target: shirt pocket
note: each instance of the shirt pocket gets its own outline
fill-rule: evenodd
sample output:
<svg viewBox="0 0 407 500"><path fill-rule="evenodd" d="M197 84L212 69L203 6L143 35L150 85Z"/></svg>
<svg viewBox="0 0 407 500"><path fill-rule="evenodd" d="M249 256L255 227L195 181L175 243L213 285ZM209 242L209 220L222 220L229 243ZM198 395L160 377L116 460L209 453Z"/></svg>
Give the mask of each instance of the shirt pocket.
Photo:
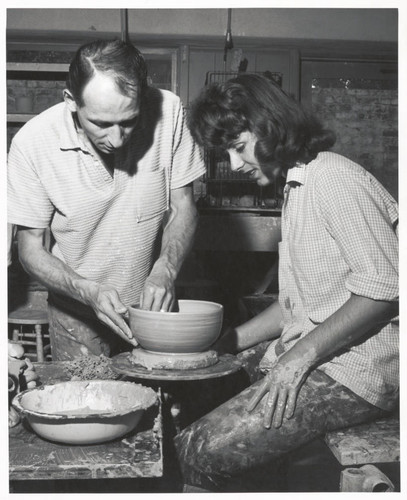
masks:
<svg viewBox="0 0 407 500"><path fill-rule="evenodd" d="M139 222L146 221L162 214L169 209L169 189L165 169L149 172L139 172L134 178L135 212L136 220Z"/></svg>

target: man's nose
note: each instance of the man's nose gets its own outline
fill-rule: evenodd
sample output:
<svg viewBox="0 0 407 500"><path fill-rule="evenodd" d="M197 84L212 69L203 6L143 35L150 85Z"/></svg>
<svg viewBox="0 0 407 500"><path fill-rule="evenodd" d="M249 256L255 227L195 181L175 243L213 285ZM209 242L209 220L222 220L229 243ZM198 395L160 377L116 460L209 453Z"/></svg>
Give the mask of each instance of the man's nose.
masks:
<svg viewBox="0 0 407 500"><path fill-rule="evenodd" d="M241 158L236 152L230 151L229 150L230 166L231 170L233 171L237 171L241 169L243 167L244 163Z"/></svg>
<svg viewBox="0 0 407 500"><path fill-rule="evenodd" d="M122 128L121 126L117 124L112 126L109 132L109 140L112 146L116 148L121 147L123 144L124 140L124 136Z"/></svg>

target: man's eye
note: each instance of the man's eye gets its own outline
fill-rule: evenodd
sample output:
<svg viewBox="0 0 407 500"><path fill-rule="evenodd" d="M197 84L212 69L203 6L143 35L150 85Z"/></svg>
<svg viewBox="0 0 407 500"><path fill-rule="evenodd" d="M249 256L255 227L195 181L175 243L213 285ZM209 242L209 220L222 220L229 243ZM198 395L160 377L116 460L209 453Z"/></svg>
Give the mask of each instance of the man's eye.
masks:
<svg viewBox="0 0 407 500"><path fill-rule="evenodd" d="M121 123L120 125L123 127L131 127L135 125L138 121L139 117L138 116L134 118L133 119L122 122Z"/></svg>
<svg viewBox="0 0 407 500"><path fill-rule="evenodd" d="M103 129L108 128L112 126L112 124L103 122L104 123L94 122L93 122L95 126L99 127L97 128L101 128Z"/></svg>

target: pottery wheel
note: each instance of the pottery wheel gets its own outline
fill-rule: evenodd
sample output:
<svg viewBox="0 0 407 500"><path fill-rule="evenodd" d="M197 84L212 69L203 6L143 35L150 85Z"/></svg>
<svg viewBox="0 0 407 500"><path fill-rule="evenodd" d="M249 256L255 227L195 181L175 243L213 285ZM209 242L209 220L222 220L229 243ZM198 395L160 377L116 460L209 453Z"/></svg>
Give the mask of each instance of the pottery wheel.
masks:
<svg viewBox="0 0 407 500"><path fill-rule="evenodd" d="M216 351L212 350L199 353L184 353L180 354L168 353L160 353L149 351L139 347L134 348L129 359L132 362L150 370L154 369L179 370L186 370L202 368L213 365L218 362L218 355Z"/></svg>
<svg viewBox="0 0 407 500"><path fill-rule="evenodd" d="M201 380L222 377L238 371L242 366L235 356L228 354L218 356L218 361L214 364L203 368L187 369L159 369L155 368L149 369L141 365L136 363L132 360L133 356L131 352L124 352L112 358L112 369L121 374L141 379L156 380L170 380L174 381Z"/></svg>

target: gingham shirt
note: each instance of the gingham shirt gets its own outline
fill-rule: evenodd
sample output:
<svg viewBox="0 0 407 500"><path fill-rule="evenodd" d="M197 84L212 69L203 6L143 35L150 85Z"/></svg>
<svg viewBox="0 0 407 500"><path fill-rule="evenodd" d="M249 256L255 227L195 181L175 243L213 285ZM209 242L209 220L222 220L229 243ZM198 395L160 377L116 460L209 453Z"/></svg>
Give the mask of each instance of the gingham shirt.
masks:
<svg viewBox="0 0 407 500"><path fill-rule="evenodd" d="M263 369L268 369L278 356L340 308L350 298L351 293L377 300L394 301L398 299L398 208L396 202L375 178L360 166L340 155L324 152L307 165L300 164L288 170L282 219L282 239L279 249L279 300L285 325L280 339L272 343L261 363ZM349 348L318 368L372 404L385 409L393 409L398 397L399 370L398 322L394 319L364 342Z"/></svg>
<svg viewBox="0 0 407 500"><path fill-rule="evenodd" d="M165 212L169 207L171 190L186 185L206 172L200 151L193 141L186 126L183 108L178 97L168 91L152 91L147 108L148 117L134 130L134 137L115 156L115 168L113 178L80 139L72 117L65 103L58 104L29 121L16 135L10 148L8 166L8 219L10 223L36 228L50 227L56 242L51 252L84 278L115 286L124 304L129 305L137 303L146 278L151 270L154 247Z"/></svg>

